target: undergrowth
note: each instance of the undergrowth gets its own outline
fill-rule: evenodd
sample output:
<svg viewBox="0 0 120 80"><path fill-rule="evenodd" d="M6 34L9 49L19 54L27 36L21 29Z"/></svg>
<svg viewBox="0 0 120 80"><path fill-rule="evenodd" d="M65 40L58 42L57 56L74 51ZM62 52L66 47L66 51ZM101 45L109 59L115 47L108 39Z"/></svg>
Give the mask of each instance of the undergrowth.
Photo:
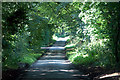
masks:
<svg viewBox="0 0 120 80"><path fill-rule="evenodd" d="M66 44L66 54L68 58L73 64L78 65L82 65L90 67L91 66L98 66L111 68L115 68L117 64L115 60L115 58L111 51L107 49L107 48L103 42L105 41L103 40L101 41L92 42L90 43L84 42L78 45L78 42L73 44L73 42L69 42L67 46ZM82 46L79 46L80 45Z"/></svg>

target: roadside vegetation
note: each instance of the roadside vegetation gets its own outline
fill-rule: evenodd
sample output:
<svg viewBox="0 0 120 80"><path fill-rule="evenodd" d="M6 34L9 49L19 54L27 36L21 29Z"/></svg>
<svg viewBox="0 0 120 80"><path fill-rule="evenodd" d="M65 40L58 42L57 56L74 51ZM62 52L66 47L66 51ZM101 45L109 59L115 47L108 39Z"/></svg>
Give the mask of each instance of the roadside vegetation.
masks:
<svg viewBox="0 0 120 80"><path fill-rule="evenodd" d="M66 54L69 60L74 64L79 67L79 66L92 67L98 67L110 69L115 69L119 70L120 66L120 3L118 2L65 2L43 2L39 3L35 2L12 2L14 3L7 2L3 2L2 5L2 65L3 71L6 71L12 69L19 69L21 66L21 64L27 64L31 65L33 63L40 57L44 54L45 54L45 50L41 50L41 47L53 45L52 44L56 41L52 38L63 37L69 36L69 38L66 44Z"/></svg>

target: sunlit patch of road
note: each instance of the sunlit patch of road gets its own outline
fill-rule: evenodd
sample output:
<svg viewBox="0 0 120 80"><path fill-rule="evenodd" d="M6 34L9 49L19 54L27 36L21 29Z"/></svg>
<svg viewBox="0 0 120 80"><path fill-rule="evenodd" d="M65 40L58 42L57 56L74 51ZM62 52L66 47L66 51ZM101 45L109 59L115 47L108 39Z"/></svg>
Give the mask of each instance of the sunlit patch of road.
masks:
<svg viewBox="0 0 120 80"><path fill-rule="evenodd" d="M57 80L59 79L64 80L82 80L84 79L79 79L80 76L82 76L82 73L77 70L70 61L65 59L66 55L65 54L65 50L64 52L65 46L64 48L65 44L65 41L68 39L64 38L59 38L52 47L41 47L41 49L47 49L48 51L46 54L33 64L27 69L24 71L27 73L21 74L21 76L16 80L28 80L26 79L31 80Z"/></svg>

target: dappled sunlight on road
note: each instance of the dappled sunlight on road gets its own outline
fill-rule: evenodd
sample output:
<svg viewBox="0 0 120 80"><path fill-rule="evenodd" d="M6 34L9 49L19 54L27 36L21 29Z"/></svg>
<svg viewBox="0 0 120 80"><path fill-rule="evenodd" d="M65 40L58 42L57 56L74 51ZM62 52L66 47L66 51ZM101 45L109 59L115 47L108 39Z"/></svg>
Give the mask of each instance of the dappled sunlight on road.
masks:
<svg viewBox="0 0 120 80"><path fill-rule="evenodd" d="M59 60L55 59L57 60L38 60L36 64L35 65L37 66L43 64L52 65L57 64L55 65L59 64L57 65L62 64L71 64L71 62L67 60ZM34 65L33 64L33 66L34 66Z"/></svg>
<svg viewBox="0 0 120 80"><path fill-rule="evenodd" d="M55 70L44 70L36 69L32 69L30 70L24 70L27 72L35 72L39 71L48 72L77 72L77 70L69 70L65 69Z"/></svg>
<svg viewBox="0 0 120 80"><path fill-rule="evenodd" d="M65 41L68 39L66 38L59 38L58 41L55 42L52 47L41 47L42 49L46 49L48 50L43 57L42 57L37 61L35 62L37 63L32 64L29 68L24 71L27 72L23 75L25 76L21 75L21 78L37 78L40 79L42 78L49 79L47 78L51 79L49 78L57 79L55 78L65 79L65 80L69 78L69 79L74 80L81 80L78 78L82 76L82 72L81 74L77 69L76 70L72 63L68 60L66 60L66 57L64 49L66 48L64 48L65 44ZM21 79L23 80L25 79Z"/></svg>
<svg viewBox="0 0 120 80"><path fill-rule="evenodd" d="M45 49L54 50L64 50L66 48L64 47L41 47L41 49Z"/></svg>

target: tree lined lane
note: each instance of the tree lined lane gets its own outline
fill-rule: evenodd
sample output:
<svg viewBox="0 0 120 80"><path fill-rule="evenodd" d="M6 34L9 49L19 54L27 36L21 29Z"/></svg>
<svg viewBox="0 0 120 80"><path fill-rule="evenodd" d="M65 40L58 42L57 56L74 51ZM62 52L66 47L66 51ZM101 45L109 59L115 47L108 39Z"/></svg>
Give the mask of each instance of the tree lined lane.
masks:
<svg viewBox="0 0 120 80"><path fill-rule="evenodd" d="M29 80L27 79L32 80L57 80L59 79L64 80L80 80L79 77L82 76L82 73L75 69L73 65L69 60L65 60L65 53L64 51L65 41L56 41L56 43L51 47L42 47L42 49L49 49L49 51L35 63L31 65L28 69L24 70L27 72L25 74L21 74L19 78L16 80Z"/></svg>

